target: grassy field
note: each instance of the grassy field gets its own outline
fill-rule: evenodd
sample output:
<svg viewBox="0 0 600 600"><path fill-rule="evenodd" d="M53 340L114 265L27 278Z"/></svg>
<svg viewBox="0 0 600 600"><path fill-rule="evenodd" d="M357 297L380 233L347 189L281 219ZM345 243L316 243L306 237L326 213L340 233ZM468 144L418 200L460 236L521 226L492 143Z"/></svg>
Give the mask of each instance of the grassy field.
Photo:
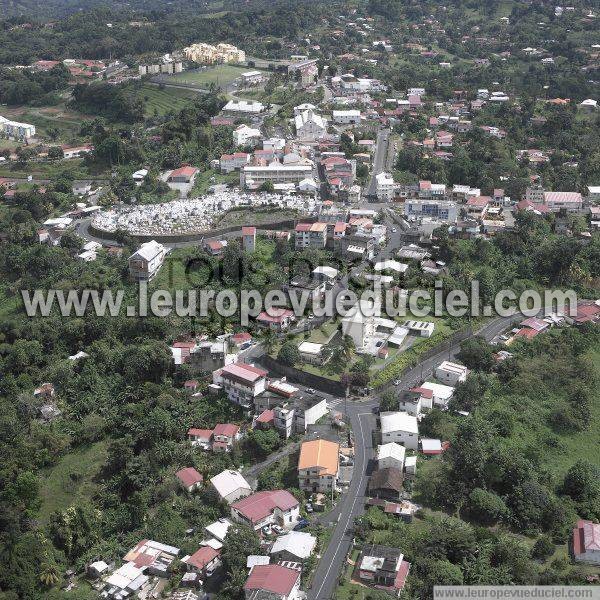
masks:
<svg viewBox="0 0 600 600"><path fill-rule="evenodd" d="M192 101L198 95L195 91L176 88L169 88L161 89L157 86L150 84L144 84L137 93L137 96L141 98L144 102L145 117L162 116L170 112L177 112Z"/></svg>
<svg viewBox="0 0 600 600"><path fill-rule="evenodd" d="M193 197L205 195L207 193L210 186L218 184L239 184L239 173L235 172L226 174L210 169L199 173L196 178L193 189L190 195Z"/></svg>
<svg viewBox="0 0 600 600"><path fill-rule="evenodd" d="M169 81L175 83L183 83L196 85L201 87L213 84L222 87L228 85L243 73L251 69L247 67L225 64L212 67L207 67L199 71L189 71L169 77Z"/></svg>
<svg viewBox="0 0 600 600"><path fill-rule="evenodd" d="M85 115L67 108L64 104L50 107L29 107L3 108L2 113L5 117L36 125L36 132L37 136L44 137L48 137L48 131L52 129L58 130L58 138L57 143L62 142L74 142L78 137L81 122L87 119L92 119L95 117L89 115Z"/></svg>
<svg viewBox="0 0 600 600"><path fill-rule="evenodd" d="M94 479L105 460L106 456L107 442L103 441L70 453L60 459L57 465L45 473L42 479L40 494L42 499L42 504L40 512L40 519L43 523L47 522L51 514L58 510L63 510L78 501L90 497L97 488Z"/></svg>

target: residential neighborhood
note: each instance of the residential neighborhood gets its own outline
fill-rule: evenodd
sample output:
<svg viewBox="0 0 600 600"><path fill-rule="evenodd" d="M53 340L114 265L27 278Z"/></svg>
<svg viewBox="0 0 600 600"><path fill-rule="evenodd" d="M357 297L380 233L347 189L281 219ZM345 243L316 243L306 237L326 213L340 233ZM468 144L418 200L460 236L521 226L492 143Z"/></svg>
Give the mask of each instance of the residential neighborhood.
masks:
<svg viewBox="0 0 600 600"><path fill-rule="evenodd" d="M560 7L544 1L455 2L380 0L197 2L50 0L46 3L0 0L0 445L0 600L364 600L437 598L441 587L472 596L482 587L507 597L525 589L567 598L600 586L600 221L599 7L587 0Z"/></svg>

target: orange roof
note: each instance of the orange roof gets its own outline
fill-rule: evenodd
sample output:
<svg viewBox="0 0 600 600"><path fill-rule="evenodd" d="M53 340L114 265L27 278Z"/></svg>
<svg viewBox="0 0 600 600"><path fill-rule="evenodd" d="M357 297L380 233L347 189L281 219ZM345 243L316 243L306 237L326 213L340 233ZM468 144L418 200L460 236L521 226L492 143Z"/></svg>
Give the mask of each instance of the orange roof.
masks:
<svg viewBox="0 0 600 600"><path fill-rule="evenodd" d="M338 471L339 459L339 444L325 440L314 440L302 444L301 449L298 467L300 470L305 469L310 469L316 467L320 469L320 475L336 475Z"/></svg>

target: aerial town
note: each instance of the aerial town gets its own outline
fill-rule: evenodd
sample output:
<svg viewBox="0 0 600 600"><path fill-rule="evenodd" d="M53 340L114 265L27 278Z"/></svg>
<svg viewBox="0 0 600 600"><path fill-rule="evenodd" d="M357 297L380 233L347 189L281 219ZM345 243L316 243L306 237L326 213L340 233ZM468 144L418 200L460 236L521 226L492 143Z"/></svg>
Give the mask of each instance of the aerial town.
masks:
<svg viewBox="0 0 600 600"><path fill-rule="evenodd" d="M0 452L0 600L366 600L446 598L437 587L600 587L600 6L581 0L567 7L545 0L401 2L397 0L278 0L108 3L0 1Z"/></svg>

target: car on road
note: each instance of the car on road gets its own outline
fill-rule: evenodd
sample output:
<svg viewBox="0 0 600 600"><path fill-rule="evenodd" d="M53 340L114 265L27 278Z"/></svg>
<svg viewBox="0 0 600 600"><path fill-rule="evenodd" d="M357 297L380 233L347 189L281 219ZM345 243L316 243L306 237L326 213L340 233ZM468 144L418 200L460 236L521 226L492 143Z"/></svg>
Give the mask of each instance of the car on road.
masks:
<svg viewBox="0 0 600 600"><path fill-rule="evenodd" d="M394 379L393 383L395 386L399 386L401 384L401 380L399 379L395 380Z"/></svg>
<svg viewBox="0 0 600 600"><path fill-rule="evenodd" d="M397 228L393 227L395 228L392 228L392 233L397 233Z"/></svg>
<svg viewBox="0 0 600 600"><path fill-rule="evenodd" d="M307 388L306 391L306 393L311 394L315 394L316 390L312 388Z"/></svg>

